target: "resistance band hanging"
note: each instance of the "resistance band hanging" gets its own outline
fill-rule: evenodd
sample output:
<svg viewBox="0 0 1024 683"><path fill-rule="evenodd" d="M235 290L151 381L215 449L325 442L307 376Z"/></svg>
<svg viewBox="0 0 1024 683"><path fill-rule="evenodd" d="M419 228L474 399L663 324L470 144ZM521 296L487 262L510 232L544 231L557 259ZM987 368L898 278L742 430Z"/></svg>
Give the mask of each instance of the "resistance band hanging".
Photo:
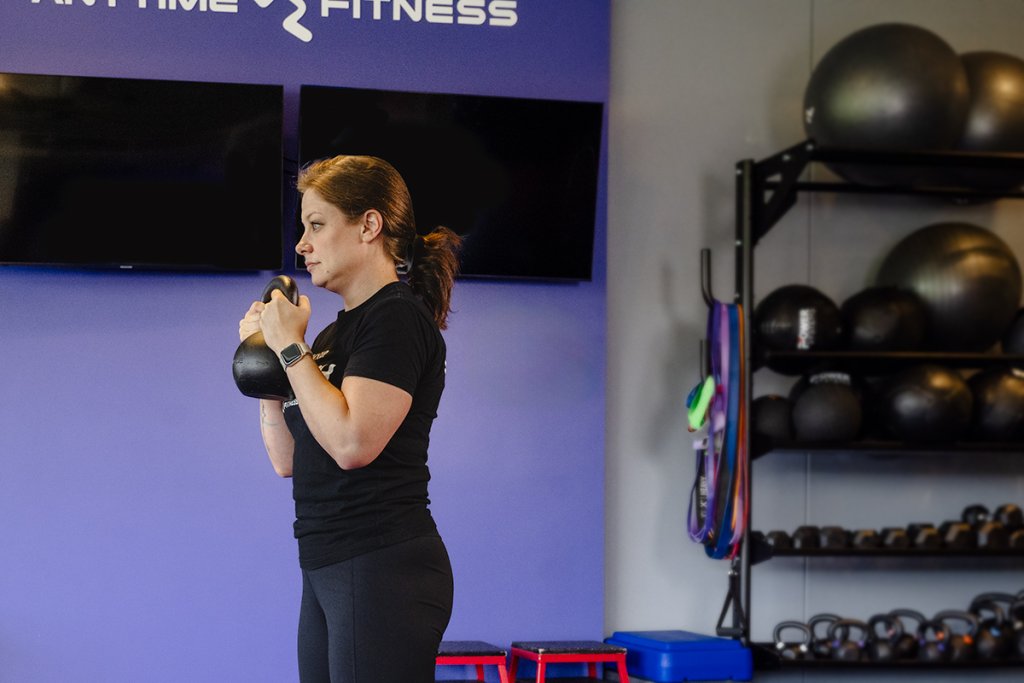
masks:
<svg viewBox="0 0 1024 683"><path fill-rule="evenodd" d="M687 397L688 428L692 432L707 427L705 434L695 442L696 472L690 495L688 515L688 531L692 540L702 543L708 556L717 559L733 558L737 553L745 531L748 512L746 478L747 466L745 442L746 419L744 394L743 319L741 306L710 300L707 333L711 359L709 375L696 385Z"/></svg>

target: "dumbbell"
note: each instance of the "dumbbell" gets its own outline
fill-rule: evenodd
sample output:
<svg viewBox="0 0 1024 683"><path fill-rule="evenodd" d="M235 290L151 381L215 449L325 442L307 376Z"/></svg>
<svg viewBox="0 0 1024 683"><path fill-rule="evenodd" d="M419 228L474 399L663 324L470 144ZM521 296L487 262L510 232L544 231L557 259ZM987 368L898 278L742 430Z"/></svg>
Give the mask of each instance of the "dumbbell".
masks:
<svg viewBox="0 0 1024 683"><path fill-rule="evenodd" d="M956 549L961 550L975 548L978 546L978 533L970 524L960 521L945 521L939 525L938 531L941 538L943 547L950 549Z"/></svg>
<svg viewBox="0 0 1024 683"><path fill-rule="evenodd" d="M810 658L810 649L811 635L807 625L801 622L791 620L778 623L773 632L773 638L776 652L780 658L787 660L802 660ZM788 631L795 631L800 634L799 639L795 641L788 641L783 639L783 633Z"/></svg>
<svg viewBox="0 0 1024 683"><path fill-rule="evenodd" d="M1007 503L997 507L992 516L992 520L1002 523L1009 533L1019 530L1024 529L1024 510L1018 505L1011 503Z"/></svg>
<svg viewBox="0 0 1024 683"><path fill-rule="evenodd" d="M907 526L907 533L914 548L928 550L938 549L942 547L942 539L937 528L931 523L923 522L921 523L913 523Z"/></svg>
<svg viewBox="0 0 1024 683"><path fill-rule="evenodd" d="M854 548L863 549L870 549L882 547L882 537L876 529L858 529L851 534L851 544Z"/></svg>
<svg viewBox="0 0 1024 683"><path fill-rule="evenodd" d="M831 525L821 527L820 531L821 539L821 547L827 549L844 549L850 546L850 536L848 531L842 527Z"/></svg>
<svg viewBox="0 0 1024 683"><path fill-rule="evenodd" d="M969 525L976 536L976 547L995 550L1001 550L1009 547L1009 531L1004 521L1013 518L1012 507L1005 505L1000 507L1000 514L997 518L986 506L979 504L973 504L965 507L961 514L961 521ZM962 547L972 547L968 538L967 545ZM956 534L960 532L952 532Z"/></svg>
<svg viewBox="0 0 1024 683"><path fill-rule="evenodd" d="M898 527L885 527L880 531L881 539L881 545L886 548L897 549L905 549L911 547L911 539L906 529Z"/></svg>
<svg viewBox="0 0 1024 683"><path fill-rule="evenodd" d="M790 550L793 546L792 540L789 534L781 530L771 530L765 536L765 541L775 550Z"/></svg>
<svg viewBox="0 0 1024 683"><path fill-rule="evenodd" d="M797 550L817 549L821 547L820 529L816 526L810 525L803 525L796 528L791 536L792 547Z"/></svg>
<svg viewBox="0 0 1024 683"><path fill-rule="evenodd" d="M292 392L286 373L277 354L267 346L262 332L257 331L241 342L237 348L233 360L233 375L236 385L243 395L254 398L278 400L287 400L291 398ZM265 287L260 298L265 303L269 302L275 289L281 291L292 304L298 305L299 297L297 285L290 276L280 275L273 278Z"/></svg>

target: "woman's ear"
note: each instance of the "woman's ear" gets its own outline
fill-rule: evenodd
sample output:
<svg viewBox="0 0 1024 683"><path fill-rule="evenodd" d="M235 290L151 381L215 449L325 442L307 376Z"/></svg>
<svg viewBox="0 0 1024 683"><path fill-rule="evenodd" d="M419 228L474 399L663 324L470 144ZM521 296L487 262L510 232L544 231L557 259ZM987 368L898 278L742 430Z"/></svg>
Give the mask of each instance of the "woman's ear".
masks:
<svg viewBox="0 0 1024 683"><path fill-rule="evenodd" d="M363 218L363 222L361 230L361 235L366 242L372 241L379 235L383 227L383 219L378 210L370 209L365 212Z"/></svg>

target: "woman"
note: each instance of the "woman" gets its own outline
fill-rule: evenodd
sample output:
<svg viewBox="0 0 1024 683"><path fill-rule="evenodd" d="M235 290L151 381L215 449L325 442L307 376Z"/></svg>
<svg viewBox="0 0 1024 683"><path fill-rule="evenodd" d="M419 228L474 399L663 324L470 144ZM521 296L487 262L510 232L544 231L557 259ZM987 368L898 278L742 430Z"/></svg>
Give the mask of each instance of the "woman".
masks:
<svg viewBox="0 0 1024 683"><path fill-rule="evenodd" d="M417 236L409 192L399 173L389 163L375 157L341 156L316 162L299 171L303 233L296 250L304 259L313 284L342 296L344 308L307 348L304 341L310 314L309 297L301 296L297 307L276 290L268 303L254 302L239 324L240 339L262 330L267 345L281 356L295 399L284 402L260 399L260 426L266 448L276 473L293 479L299 559L303 582L298 632L299 675L302 683L434 683L434 656L451 614L453 581L447 552L429 511L427 451L430 430L444 386L445 344L440 331L446 328L461 239L443 226L424 236Z"/></svg>

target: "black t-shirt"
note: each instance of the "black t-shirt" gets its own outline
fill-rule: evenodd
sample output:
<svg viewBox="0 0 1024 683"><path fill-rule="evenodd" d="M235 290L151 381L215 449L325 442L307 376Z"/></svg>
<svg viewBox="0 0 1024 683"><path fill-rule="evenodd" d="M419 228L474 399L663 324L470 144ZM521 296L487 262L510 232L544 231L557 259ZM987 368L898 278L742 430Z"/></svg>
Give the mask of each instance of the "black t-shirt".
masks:
<svg viewBox="0 0 1024 683"><path fill-rule="evenodd" d="M429 311L404 282L390 283L356 308L344 311L317 336L312 346L314 359L331 384L339 388L344 377L350 375L387 382L408 392L413 397L410 411L380 455L366 467L343 471L312 436L295 401L285 403L284 416L295 441L293 483L296 517L293 530L298 541L300 567L311 569L342 561L368 551L419 536L438 534L429 509L427 455L430 431L444 386L446 345Z"/></svg>

